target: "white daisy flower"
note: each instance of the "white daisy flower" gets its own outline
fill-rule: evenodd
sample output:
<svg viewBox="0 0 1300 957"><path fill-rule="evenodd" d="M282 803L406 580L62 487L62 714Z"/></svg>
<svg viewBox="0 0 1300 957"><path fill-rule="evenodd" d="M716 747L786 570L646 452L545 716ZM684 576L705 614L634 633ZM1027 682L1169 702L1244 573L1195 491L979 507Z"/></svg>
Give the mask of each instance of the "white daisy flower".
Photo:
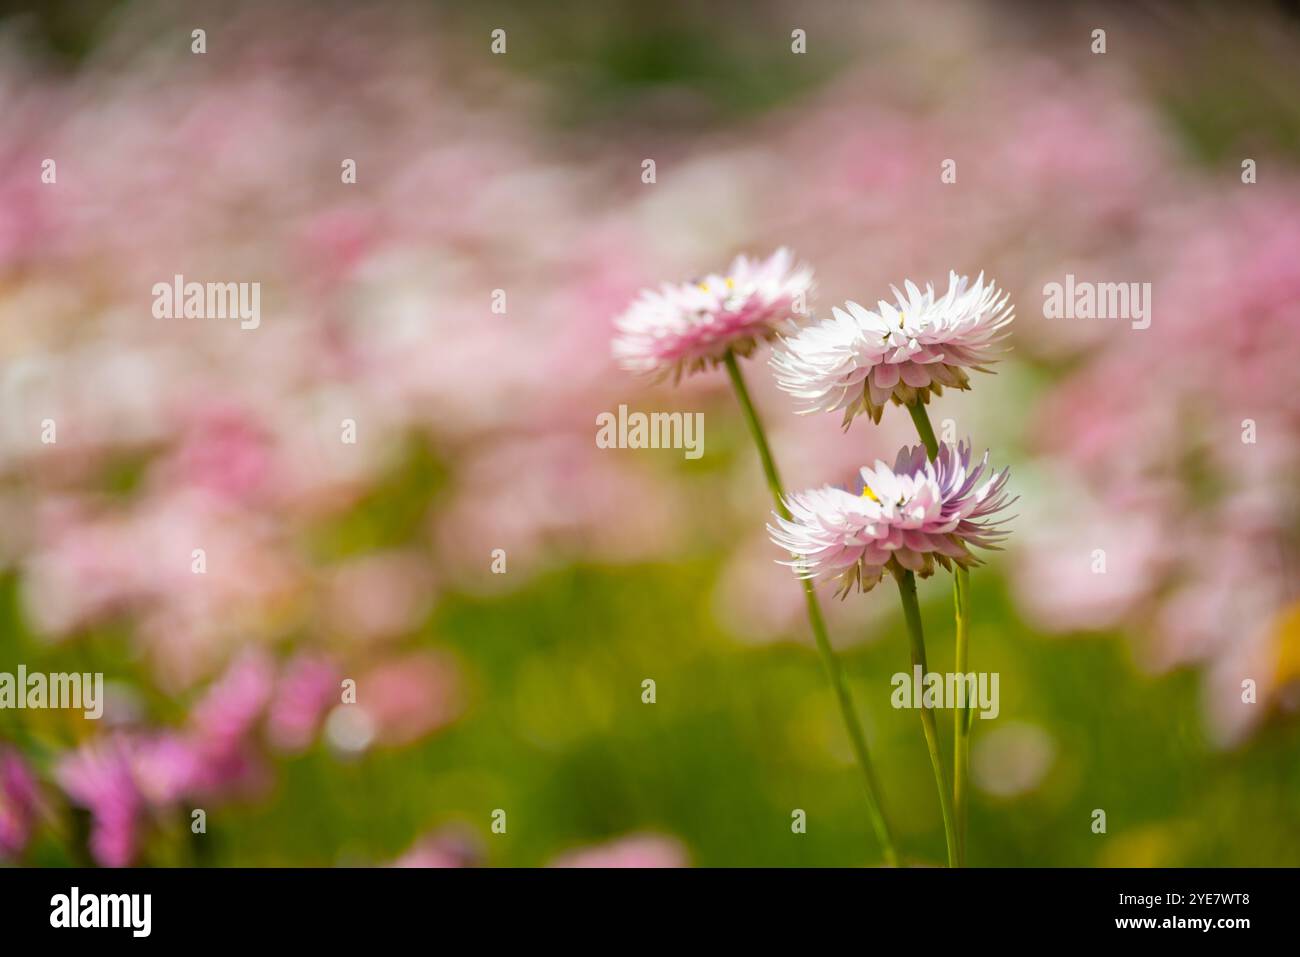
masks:
<svg viewBox="0 0 1300 957"><path fill-rule="evenodd" d="M724 275L714 274L686 283L665 283L657 290L647 288L615 322L619 334L611 345L614 357L625 370L640 373L681 376L721 362L728 350L745 357L761 342L775 338L780 330L806 314L806 300L813 286L812 269L794 263L792 253L784 247L763 261L739 256Z"/></svg>
<svg viewBox="0 0 1300 957"><path fill-rule="evenodd" d="M986 366L998 359L1014 312L1007 295L981 274L973 284L951 272L948 293L937 299L932 284L923 291L907 280L904 293L893 287L896 303L880 301L875 312L851 301L832 311L832 317L803 329L783 343L770 360L779 386L798 400L801 413L844 410L845 427L862 411L878 423L887 400L903 405L928 401L930 393L941 394L943 387L969 389L968 370L990 371Z"/></svg>
<svg viewBox="0 0 1300 957"><path fill-rule="evenodd" d="M909 570L927 578L936 565L969 567L979 563L968 546L996 549L1006 534L1000 512L1011 503L1005 492L1009 471L993 472L988 465L988 454L973 464L969 442L956 445L942 444L934 461L928 460L924 446L902 448L892 468L882 461L861 469L862 487L858 494L831 485L791 494L784 500L791 518L776 515L776 524L767 526L771 540L794 557L788 563L803 578L828 577L836 580L841 596L854 588L867 591L880 581L886 568Z"/></svg>

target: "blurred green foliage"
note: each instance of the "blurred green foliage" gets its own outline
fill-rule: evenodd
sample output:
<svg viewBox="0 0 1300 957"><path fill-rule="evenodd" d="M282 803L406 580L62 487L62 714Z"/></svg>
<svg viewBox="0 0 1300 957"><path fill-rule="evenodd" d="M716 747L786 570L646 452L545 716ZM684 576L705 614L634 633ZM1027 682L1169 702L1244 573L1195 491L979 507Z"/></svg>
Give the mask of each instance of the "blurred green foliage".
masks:
<svg viewBox="0 0 1300 957"><path fill-rule="evenodd" d="M858 865L879 863L834 705L813 650L800 644L743 647L721 634L710 615L715 564L702 559L683 566L556 570L506 599L452 598L441 605L418 640L455 650L467 672L470 709L458 723L419 745L342 763L322 749L280 764L278 789L262 801L210 810L208 836L194 843L210 863L250 865L378 863L399 855L420 833L458 822L477 835L490 865L535 865L572 846L649 828L682 837L698 865ZM1016 799L997 799L975 790L970 821L971 862L986 865L1284 865L1300 856L1300 822L1293 810L1300 783L1296 728L1267 728L1240 751L1220 753L1206 746L1194 674L1140 677L1119 640L1108 637L1036 638L1018 621L995 571L974 575L973 667L1001 673L1002 715L986 727L976 719L973 740L1008 721L1034 723L1050 735L1056 754L1039 787ZM844 657L906 852L914 863L942 862L942 828L916 714L889 707L889 676L908 667L900 619ZM98 655L116 655L112 635L52 649L25 635L7 586L0 630L0 661L24 660L31 669L93 668ZM933 668L951 661L950 601L945 577L922 583ZM65 851L49 836L40 844L37 861L67 863ZM489 834L490 811L500 806L510 815L507 835ZM796 807L808 813L807 834L791 834L790 813ZM155 864L178 854L166 839L152 843ZM1091 833L1092 809L1107 810L1108 834ZM657 704L641 703L641 680L657 681ZM44 726L38 735L48 748L57 744L61 729ZM856 600L889 601L885 590ZM951 721L940 723L949 749Z"/></svg>
<svg viewBox="0 0 1300 957"><path fill-rule="evenodd" d="M377 863L395 858L423 833L458 822L478 837L490 865L536 865L573 846L646 829L679 836L698 865L862 865L880 862L863 810L860 786L818 658L809 645L743 646L726 636L714 620L712 595L721 556L703 556L678 565L557 569L504 597L446 596L411 644L453 649L465 669L468 711L460 721L416 746L342 762L321 748L277 765L277 789L263 801L212 808L206 840L191 841L181 823L150 844L150 862L259 865ZM1206 744L1197 675L1186 671L1155 678L1140 673L1118 635L1040 638L1018 618L998 568L974 573L972 668L1001 673L1002 713L996 722L974 721L974 743L1006 721L1037 725L1054 743L1054 758L1039 786L1014 799L972 793L968 859L975 865L1294 865L1300 858L1300 727L1266 726L1237 751L1219 752ZM512 49L511 69L554 69L554 123L616 119L650 89L689 87L719 116L750 116L826 78L838 62L755 52L754 36L720 15L714 32L699 29L702 12L669 5L621 19L610 13L579 20L569 8L518 8L528 22ZM942 826L917 716L889 707L890 675L909 667L901 619L897 617L844 657L905 853L916 864L943 860ZM1269 146L1296 154L1300 137L1294 86L1278 87L1232 56L1186 85L1157 85L1174 124L1209 162L1220 160L1230 144L1271 129ZM56 646L33 637L23 623L15 579L0 582L0 663L25 662L30 670L101 670L136 681L151 717L162 723L181 721L184 705L153 692L120 629L105 629ZM320 558L338 558L401 541L418 527L443 476L437 459L416 447L400 475L309 546ZM73 62L92 48L102 11L80 3L51 3L23 13L54 54ZM73 741L73 717L0 712L0 733L43 762ZM944 670L952 660L950 599L946 575L921 583L932 667ZM67 835L42 834L32 860L46 864L76 863L78 816ZM106 486L128 496L138 481L139 463L123 463ZM499 806L510 815L507 835L489 834L490 811ZM491 12L457 10L461 29L478 29ZM790 833L793 808L807 810L807 834ZM1091 833L1094 808L1107 811L1108 834ZM657 704L640 702L645 677L657 681ZM944 749L951 754L951 719L943 714ZM895 602L884 589L855 601ZM1224 85L1223 69L1249 79Z"/></svg>

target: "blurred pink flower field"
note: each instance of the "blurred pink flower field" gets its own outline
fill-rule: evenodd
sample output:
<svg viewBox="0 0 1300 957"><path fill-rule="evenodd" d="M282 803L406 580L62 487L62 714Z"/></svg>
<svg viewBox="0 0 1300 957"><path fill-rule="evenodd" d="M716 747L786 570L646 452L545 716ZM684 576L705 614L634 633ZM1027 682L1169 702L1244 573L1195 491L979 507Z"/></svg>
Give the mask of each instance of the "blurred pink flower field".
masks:
<svg viewBox="0 0 1300 957"><path fill-rule="evenodd" d="M586 707L592 728L622 728L586 667L635 686L653 668L652 646L620 656L616 622L655 616L654 596L613 616L592 595L570 595L572 621L590 653L557 664L553 686L526 672L501 685L479 655L439 631L440 614L509 606L569 567L594 566L635 581L647 569L712 567L698 618L655 623L661 632L716 629L739 658L805 644L802 597L765 533L770 507L721 374L651 385L628 376L611 355L614 321L644 287L706 275L742 254L763 258L785 246L815 271L814 318L851 298L870 305L906 276L942 285L949 271L994 277L1018 307L1008 357L971 392L935 398L931 418L1014 468L1020 517L986 581L1005 579L1015 614L1049 649L1098 632L1128 640L1140 680L1193 668L1197 720L1212 749L1248 749L1267 724L1293 724L1300 701L1300 393L1300 172L1293 157L1246 142L1207 159L1175 131L1156 89L1195 66L1195 51L1171 42L1149 61L1092 53L1066 30L1010 30L998 4L951 11L763 4L778 55L788 46L789 21L808 26L814 49L835 25L837 62L821 81L731 122L695 123L689 86L637 103L643 113L570 125L552 122L553 73L526 69L542 40L522 13L507 57L493 57L477 14L423 14L401 5L213 9L203 56L190 53L191 18L164 4L124 4L75 69L55 70L30 48L19 20L0 25L0 572L13 608L0 670L13 670L20 647L107 677L104 719L0 715L0 859L25 861L40 840L69 843L68 809L88 814L87 853L106 867L164 861L150 849L189 824L189 809L270 803L309 753L345 769L365 760L426 762L421 747L485 715ZM746 372L791 488L839 484L915 439L904 411L886 407L880 427L842 432L838 416L795 416L759 351ZM718 862L673 830L678 805L641 820L616 816L532 846L522 860L559 866L674 866ZM487 788L483 814L466 827L456 814L338 862L433 867L493 863ZM618 407L706 413L706 460L597 448L595 416ZM150 317L149 289L174 277L260 282L262 322ZM1043 317L1044 286L1070 274L1095 282L1150 282L1152 323ZM837 646L888 641L888 613L854 599L826 604ZM1006 738L996 791L1049 750L1030 725L1028 750ZM542 655L547 640L506 625L492 655ZM545 721L522 733L545 754L580 733ZM487 730L451 755L500 760ZM1111 32L1117 50L1144 29L1128 20ZM1258 182L1243 183L1240 160L1258 161Z"/></svg>

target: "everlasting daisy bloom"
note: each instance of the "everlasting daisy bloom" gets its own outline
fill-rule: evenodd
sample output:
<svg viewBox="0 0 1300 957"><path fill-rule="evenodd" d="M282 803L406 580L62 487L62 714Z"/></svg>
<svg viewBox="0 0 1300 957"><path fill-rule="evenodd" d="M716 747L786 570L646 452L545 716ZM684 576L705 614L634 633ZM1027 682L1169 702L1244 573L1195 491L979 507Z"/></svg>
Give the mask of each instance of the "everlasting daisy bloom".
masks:
<svg viewBox="0 0 1300 957"><path fill-rule="evenodd" d="M986 366L997 359L1014 313L1007 296L981 274L973 284L951 272L948 293L937 299L932 284L923 292L908 280L904 293L893 287L896 303L880 301L875 312L851 301L832 310L832 318L807 327L783 342L785 348L774 353L771 360L779 386L800 401L802 413L844 410L845 427L863 410L877 423L888 399L905 406L928 401L930 393L941 394L943 387L969 389L968 370L989 371Z"/></svg>
<svg viewBox="0 0 1300 957"><path fill-rule="evenodd" d="M792 518L776 517L777 524L767 526L772 541L795 557L788 564L804 578L834 577L841 597L854 587L867 591L880 581L887 567L893 571L910 570L924 577L932 574L936 562L951 570L953 563L966 568L979 563L968 546L995 549L1007 533L1001 527L1006 519L993 517L1010 503L1004 492L1009 471L991 472L987 456L972 466L969 442L954 447L944 442L935 461L928 460L924 446L902 448L892 469L882 461L861 469L862 487L858 494L831 486L791 494L784 500Z"/></svg>
<svg viewBox="0 0 1300 957"><path fill-rule="evenodd" d="M676 377L721 362L728 350L745 357L761 342L775 338L783 325L798 320L806 310L805 301L814 284L811 268L794 264L792 253L783 247L764 261L738 256L725 275L712 274L695 281L678 284L665 283L657 290L646 289L615 322L619 334L613 342L613 356L625 370Z"/></svg>

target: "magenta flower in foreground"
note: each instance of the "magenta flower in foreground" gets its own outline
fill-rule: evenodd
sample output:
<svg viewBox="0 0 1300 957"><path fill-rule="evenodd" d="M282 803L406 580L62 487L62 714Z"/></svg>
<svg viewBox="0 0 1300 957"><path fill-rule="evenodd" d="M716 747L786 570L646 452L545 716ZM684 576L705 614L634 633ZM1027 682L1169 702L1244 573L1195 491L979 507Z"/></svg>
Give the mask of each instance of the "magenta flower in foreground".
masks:
<svg viewBox="0 0 1300 957"><path fill-rule="evenodd" d="M625 370L640 373L681 376L720 362L728 351L747 356L761 342L773 339L781 329L806 314L806 299L813 286L812 269L794 264L791 252L783 247L764 261L738 257L725 275L712 274L692 282L662 285L658 290L645 289L624 314L614 321L619 334L612 345L613 356Z"/></svg>
<svg viewBox="0 0 1300 957"><path fill-rule="evenodd" d="M938 299L931 284L923 292L908 280L905 294L894 288L895 303L880 301L875 312L850 301L842 308L833 308L831 318L802 329L773 354L770 360L778 385L798 400L800 413L844 411L844 426L864 410L877 423L888 400L905 405L928 401L929 393L941 394L944 386L963 390L969 388L968 370L989 371L986 366L997 359L1014 313L1007 296L981 274L973 284L951 272L948 292Z"/></svg>
<svg viewBox="0 0 1300 957"><path fill-rule="evenodd" d="M0 860L15 858L24 850L30 838L37 817L38 797L36 778L20 753L14 748L0 746Z"/></svg>
<svg viewBox="0 0 1300 957"><path fill-rule="evenodd" d="M55 777L72 804L89 810L92 822L88 848L98 864L108 867L125 867L134 863L142 849L154 810L169 809L192 792L204 770L199 755L184 738L168 732L132 734L115 733L83 743L77 749L64 755L57 764Z"/></svg>
<svg viewBox="0 0 1300 957"><path fill-rule="evenodd" d="M60 760L55 776L72 803L91 811L92 821L89 848L96 861L104 867L124 867L131 864L139 849L145 800L136 783L131 764L130 748L124 739L114 737L87 743Z"/></svg>
<svg viewBox="0 0 1300 957"><path fill-rule="evenodd" d="M970 443L941 445L936 461L928 460L923 445L901 449L892 469L882 461L860 470L864 485L858 494L831 486L791 494L784 500L793 518L776 517L776 525L767 526L772 541L795 557L789 563L803 578L830 577L837 581L841 596L851 589L869 590L881 579L886 568L911 570L924 577L933 573L935 561L949 569L953 562L966 568L979 563L968 547L996 548L1006 533L1001 527L1006 520L995 515L1010 503L1003 491L1010 472L991 472L986 456L972 467Z"/></svg>

